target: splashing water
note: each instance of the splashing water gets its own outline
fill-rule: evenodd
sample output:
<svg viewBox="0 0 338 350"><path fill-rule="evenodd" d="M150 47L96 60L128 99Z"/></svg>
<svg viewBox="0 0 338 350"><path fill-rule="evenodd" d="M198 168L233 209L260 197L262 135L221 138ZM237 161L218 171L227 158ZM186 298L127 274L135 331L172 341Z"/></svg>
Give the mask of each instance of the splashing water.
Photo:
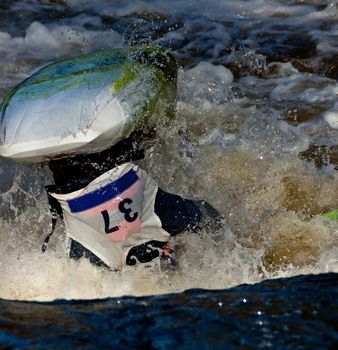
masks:
<svg viewBox="0 0 338 350"><path fill-rule="evenodd" d="M59 223L46 254L41 254L41 246L49 225L47 198L42 187L50 182L50 175L44 167L17 165L1 160L1 230L0 264L2 275L0 298L21 300L88 299L125 295L143 295L176 292L195 287L214 289L226 288L243 283L252 283L271 278L323 272L338 272L338 227L336 222L323 218L320 214L338 207L337 112L338 84L333 72L319 63L334 55L338 24L333 24L329 33L319 29L332 18L329 4L321 8L310 1L302 6L291 1L288 5L273 6L263 1L265 6L250 5L231 1L209 5L209 17L195 12L189 16L188 5L173 14L168 2L139 2L126 6L119 2L113 12L103 1L99 7L84 1L84 14L58 22L42 23L35 21L28 23L22 32L18 29L8 32L3 28L0 34L0 71L4 74L0 88L1 96L32 71L54 59L122 44L123 40L134 40L128 32L120 32L126 21L136 21L135 28L146 28L147 33L158 33L158 44L171 47L182 67L179 72L176 119L170 129L159 127L159 136L154 147L150 148L141 165L164 189L188 197L208 200L225 216L225 226L217 232L186 233L173 239L171 243L179 256L180 268L174 272L162 272L157 262L135 268L127 267L118 272L97 268L85 260L70 261L66 255L63 223ZM265 44L263 38L277 36L283 31L290 36L293 29L280 29L275 22L281 17L285 26L298 21L304 35L309 36L315 49L305 48L295 41L284 55L274 47L278 41ZM156 19L148 20L149 12L166 15L161 27ZM240 29L244 37L240 46L233 39ZM78 3L69 2L68 9L76 10ZM109 31L101 24L112 23ZM26 4L26 12L36 7ZM64 4L54 8L62 12ZM118 22L108 22L113 18L119 18ZM312 28L305 24L311 19ZM205 39L210 33L210 43Z"/></svg>

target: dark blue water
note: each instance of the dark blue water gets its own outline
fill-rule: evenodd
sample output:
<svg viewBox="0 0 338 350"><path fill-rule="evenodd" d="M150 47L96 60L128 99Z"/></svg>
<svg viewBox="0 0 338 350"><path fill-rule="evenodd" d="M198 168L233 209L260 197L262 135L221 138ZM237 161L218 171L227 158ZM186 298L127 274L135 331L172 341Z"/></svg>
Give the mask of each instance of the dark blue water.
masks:
<svg viewBox="0 0 338 350"><path fill-rule="evenodd" d="M1 299L0 337L1 349L72 349L76 348L91 349L109 348L114 349L253 349L334 349L338 342L338 274L327 274L301 276L288 279L269 280L255 285L244 285L226 290L191 290L178 294L137 298L133 297L113 298L89 301L58 301L45 303L5 301Z"/></svg>

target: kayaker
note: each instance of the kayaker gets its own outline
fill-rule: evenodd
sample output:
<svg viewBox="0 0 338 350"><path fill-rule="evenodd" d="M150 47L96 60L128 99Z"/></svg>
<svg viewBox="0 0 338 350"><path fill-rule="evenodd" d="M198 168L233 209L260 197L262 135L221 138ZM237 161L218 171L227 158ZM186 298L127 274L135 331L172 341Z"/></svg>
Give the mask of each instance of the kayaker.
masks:
<svg viewBox="0 0 338 350"><path fill-rule="evenodd" d="M164 123L173 118L176 92L177 65L172 55L160 48L148 47L118 49L83 55L51 64L39 70L16 87L4 99L0 107L0 155L16 161L33 162L45 162L52 169L55 184L47 187L52 213L52 227L43 245L43 252L55 227L58 215L64 219L66 234L70 242L69 253L71 258L78 259L85 256L93 263L115 269L122 266L148 262L159 256L169 268L177 265L176 258L168 245L169 237L185 231L195 231L208 226L219 227L221 218L218 212L206 202L189 200L159 189L155 181L136 164L144 155L144 147L155 135L158 122Z"/></svg>

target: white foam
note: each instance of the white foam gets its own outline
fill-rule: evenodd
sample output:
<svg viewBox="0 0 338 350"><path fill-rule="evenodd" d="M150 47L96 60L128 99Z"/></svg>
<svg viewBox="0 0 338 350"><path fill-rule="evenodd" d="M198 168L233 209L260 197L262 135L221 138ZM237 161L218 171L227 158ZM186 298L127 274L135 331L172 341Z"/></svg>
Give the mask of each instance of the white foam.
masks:
<svg viewBox="0 0 338 350"><path fill-rule="evenodd" d="M327 111L324 115L324 120L329 124L331 128L336 129L338 129L338 101L331 110Z"/></svg>
<svg viewBox="0 0 338 350"><path fill-rule="evenodd" d="M281 77L275 81L279 84L272 90L270 97L279 100L300 100L311 103L325 101L329 99L335 99L336 97L338 85L336 84L334 80L314 75L297 73L285 77Z"/></svg>
<svg viewBox="0 0 338 350"><path fill-rule="evenodd" d="M1 181L0 268L2 272L1 298L26 300L87 299L126 295L144 295L175 292L191 288L226 288L243 283L253 283L268 278L292 276L303 273L338 272L335 245L338 235L337 224L321 218L318 213L337 206L338 178L334 167L321 171L299 159L297 155L311 144L337 145L337 82L316 73L309 74L295 68L294 62L266 63L266 57L258 52L257 39L285 31L277 26L291 27L290 36L295 25L313 39L318 48L309 61L337 52L336 36L338 25L330 24L337 16L334 5L328 4L324 9L316 0L305 3L258 0L249 1L163 0L124 2L69 0L66 8L82 14L46 24L31 22L23 34L0 32L0 47L1 95L27 76L29 72L58 58L74 56L80 53L120 46L124 40L123 33L145 23L139 16L153 15L163 19L159 25L173 23L171 29L157 40L161 43L182 41L182 47L173 54L188 61L187 65L179 71L177 117L171 128L158 131L162 138L148 153L142 165L165 189L191 197L206 199L224 214L227 226L219 232L203 232L199 235L185 234L172 240L180 260L180 269L173 273L163 273L156 261L148 267L127 267L117 273L95 267L85 260L71 261L65 256L63 226L59 224L46 253L42 254L40 248L49 224L47 200L42 187L49 182L39 178L37 169L5 166L7 178ZM280 119L282 113L299 103L319 106L323 117L296 126ZM90 27L103 28L101 15L110 16L112 24L122 24L121 32L85 29ZM222 65L234 61L246 76L234 80L233 73ZM37 3L22 1L16 9L37 10ZM228 50L228 60L221 55Z"/></svg>
<svg viewBox="0 0 338 350"><path fill-rule="evenodd" d="M186 71L180 70L179 75L179 81L180 97L184 100L200 100L218 103L226 101L228 97L230 85L233 81L233 75L231 71L223 66L219 65L214 65L207 62L201 62L193 68Z"/></svg>
<svg viewBox="0 0 338 350"><path fill-rule="evenodd" d="M70 52L73 48L81 48L83 53L95 50L99 50L105 47L117 47L122 45L122 37L117 33L113 31L95 31L87 30L85 31L78 28L65 25L52 25L50 28L38 22L34 22L26 29L26 34L24 38L17 37L12 39L13 43L19 51L30 50L39 50L37 53L42 56L46 57L49 53L54 56L60 56Z"/></svg>
<svg viewBox="0 0 338 350"><path fill-rule="evenodd" d="M93 266L85 259L78 261L69 260L60 248L62 242L58 242L59 247L50 247L44 255L37 249L17 251L13 243L11 249L2 250L1 269L4 283L0 287L0 298L19 300L35 300L44 301L58 299L91 299L129 295L148 295L178 292L191 288L223 289L244 283L255 283L267 278L288 277L304 273L337 272L337 261L334 257L334 250L323 249L319 251L316 263L297 266L291 263L269 270L264 262L267 246L251 247L240 244L234 235L228 229L218 233L218 238L213 238L208 234L186 234L175 238L174 243L180 259L180 269L175 272L162 272L157 262L134 268L126 266L121 272L114 272ZM338 235L337 229L326 230L320 233L322 242L312 242L313 246L317 245L324 246ZM294 241L295 237L289 236L288 239ZM310 235L309 239L314 241L315 237ZM324 229L317 223L317 228Z"/></svg>

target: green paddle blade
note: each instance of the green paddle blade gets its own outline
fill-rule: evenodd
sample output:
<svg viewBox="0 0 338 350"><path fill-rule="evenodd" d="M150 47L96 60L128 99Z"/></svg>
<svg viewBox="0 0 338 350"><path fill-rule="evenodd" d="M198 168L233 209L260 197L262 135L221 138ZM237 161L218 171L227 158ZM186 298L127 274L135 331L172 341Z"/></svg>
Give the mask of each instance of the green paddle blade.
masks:
<svg viewBox="0 0 338 350"><path fill-rule="evenodd" d="M334 221L338 221L338 209L334 209L336 210L333 210L323 214L321 214L321 216L329 219Z"/></svg>

